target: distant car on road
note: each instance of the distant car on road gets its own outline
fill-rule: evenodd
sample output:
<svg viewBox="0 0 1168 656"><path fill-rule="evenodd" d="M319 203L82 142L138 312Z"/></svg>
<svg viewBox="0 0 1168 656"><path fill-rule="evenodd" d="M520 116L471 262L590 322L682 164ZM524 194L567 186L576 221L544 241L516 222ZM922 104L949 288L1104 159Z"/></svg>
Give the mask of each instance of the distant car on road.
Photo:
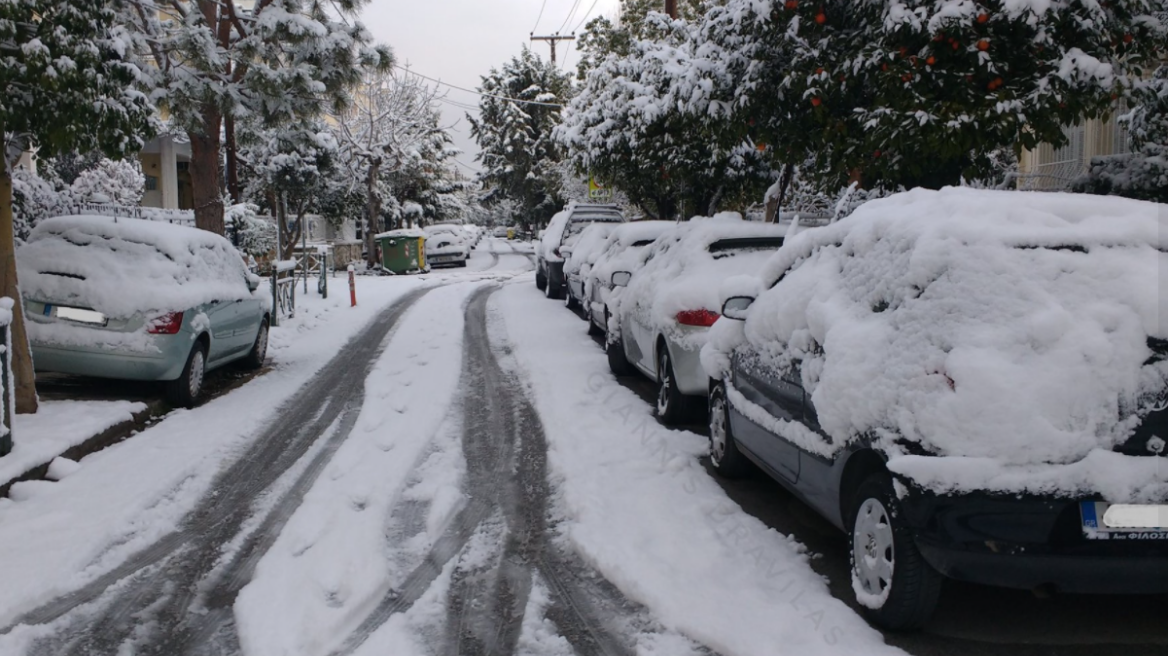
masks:
<svg viewBox="0 0 1168 656"><path fill-rule="evenodd" d="M439 224L425 227L424 231L427 236L425 244L426 252L426 261L431 267L444 266L465 267L470 256L471 247L468 234L461 225L451 224Z"/></svg>
<svg viewBox="0 0 1168 656"><path fill-rule="evenodd" d="M730 289L702 357L713 380L710 398L711 463L716 472L735 477L752 461L848 536L855 597L874 624L898 631L925 626L936 606L944 578L1029 590L1162 595L1168 591L1168 448L1168 300L1163 290L1168 270L1168 206L1111 197L949 188L941 191L916 190L866 204L844 221L794 235L764 268L755 288Z"/></svg>
<svg viewBox="0 0 1168 656"><path fill-rule="evenodd" d="M507 239L509 232L509 227L502 226L496 227L493 231L493 237Z"/></svg>
<svg viewBox="0 0 1168 656"><path fill-rule="evenodd" d="M563 297L566 280L563 269L565 259L561 249L567 243L573 243L587 225L598 222L623 223L627 220L616 205L571 204L551 219L536 244L537 269L535 279L537 289L544 291L547 298L558 299Z"/></svg>
<svg viewBox="0 0 1168 656"><path fill-rule="evenodd" d="M266 356L270 318L270 294L256 292L261 280L246 270L242 255L224 238L202 230L152 221L91 216L49 218L38 225L16 255L35 370L108 378L164 382L168 399L177 406L190 407L199 402L205 372L238 361L253 369L261 367Z"/></svg>
<svg viewBox="0 0 1168 656"><path fill-rule="evenodd" d="M788 225L744 221L738 214L728 213L712 218L697 217L677 225L657 238L644 256L644 265L635 271L615 271L610 278L613 286L625 286L610 309L613 315L606 340L610 369L619 376L639 371L658 384L657 415L663 424L678 424L693 416L704 404L710 381L699 360L709 327L719 318L721 283L731 277L756 274L771 255L782 245Z"/></svg>

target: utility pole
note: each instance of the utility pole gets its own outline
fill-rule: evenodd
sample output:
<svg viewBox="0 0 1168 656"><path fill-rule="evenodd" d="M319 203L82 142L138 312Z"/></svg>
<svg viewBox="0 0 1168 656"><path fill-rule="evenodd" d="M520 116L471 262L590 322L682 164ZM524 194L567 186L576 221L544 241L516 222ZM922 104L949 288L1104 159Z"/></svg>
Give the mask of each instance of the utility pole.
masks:
<svg viewBox="0 0 1168 656"><path fill-rule="evenodd" d="M670 18L675 19L678 17L677 10L677 0L665 0L665 12Z"/></svg>
<svg viewBox="0 0 1168 656"><path fill-rule="evenodd" d="M575 39L574 35L570 36L562 36L558 34L554 35L536 37L532 32L531 41L545 41L549 42L551 49L551 62L554 67L556 64L556 44L560 41L572 41Z"/></svg>

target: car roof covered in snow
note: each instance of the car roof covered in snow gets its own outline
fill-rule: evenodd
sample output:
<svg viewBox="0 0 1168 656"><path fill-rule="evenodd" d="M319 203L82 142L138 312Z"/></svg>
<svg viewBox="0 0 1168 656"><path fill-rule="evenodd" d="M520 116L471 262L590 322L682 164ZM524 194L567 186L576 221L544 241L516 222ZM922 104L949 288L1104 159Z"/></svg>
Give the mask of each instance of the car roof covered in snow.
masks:
<svg viewBox="0 0 1168 656"><path fill-rule="evenodd" d="M375 239L388 238L422 238L426 237L425 231L417 228L406 228L402 229L392 230L375 235Z"/></svg>
<svg viewBox="0 0 1168 656"><path fill-rule="evenodd" d="M702 361L716 377L739 336L776 362L793 357L802 361L802 380L834 449L861 435L884 435L890 468L940 492L962 490L1072 494L1102 493L1112 501L1168 492L1168 485L1147 478L1148 472L1114 451L1168 391L1168 361L1153 352L1150 338L1168 339L1168 206L1120 198L1074 194L950 188L938 191L916 190L869 202L841 222L795 234L764 268L760 288L779 282L759 296L742 327L718 324ZM931 456L896 455L903 440Z"/></svg>
<svg viewBox="0 0 1168 656"><path fill-rule="evenodd" d="M186 310L215 300L224 301L239 300L251 296L247 286L247 272L240 254L224 237L203 230L156 221L98 216L70 216L45 219L32 231L27 242L17 250L18 273L23 295L30 299L94 309L111 317L127 318L134 314Z"/></svg>

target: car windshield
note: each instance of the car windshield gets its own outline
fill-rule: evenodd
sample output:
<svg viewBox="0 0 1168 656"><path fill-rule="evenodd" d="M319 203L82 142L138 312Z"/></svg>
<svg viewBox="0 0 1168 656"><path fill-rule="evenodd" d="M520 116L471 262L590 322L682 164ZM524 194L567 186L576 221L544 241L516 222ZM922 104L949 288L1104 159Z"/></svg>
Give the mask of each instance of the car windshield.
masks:
<svg viewBox="0 0 1168 656"><path fill-rule="evenodd" d="M774 250L782 246L784 239L780 237L754 237L752 238L739 238L719 240L711 244L708 249L712 256L716 259L721 259L731 257L745 253L769 250Z"/></svg>

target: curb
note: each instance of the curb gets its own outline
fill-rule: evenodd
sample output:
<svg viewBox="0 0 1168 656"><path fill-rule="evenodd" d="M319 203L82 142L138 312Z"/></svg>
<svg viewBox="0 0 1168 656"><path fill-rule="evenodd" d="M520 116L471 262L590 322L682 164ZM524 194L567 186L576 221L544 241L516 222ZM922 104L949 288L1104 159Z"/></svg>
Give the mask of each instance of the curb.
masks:
<svg viewBox="0 0 1168 656"><path fill-rule="evenodd" d="M142 430L155 420L169 413L172 407L160 400L147 402L147 408L134 414L131 419L118 423L95 435L71 447L57 456L76 461L127 439L137 431ZM11 487L16 483L31 480L45 480L51 460L27 470L22 474L0 485L0 498L7 498Z"/></svg>

